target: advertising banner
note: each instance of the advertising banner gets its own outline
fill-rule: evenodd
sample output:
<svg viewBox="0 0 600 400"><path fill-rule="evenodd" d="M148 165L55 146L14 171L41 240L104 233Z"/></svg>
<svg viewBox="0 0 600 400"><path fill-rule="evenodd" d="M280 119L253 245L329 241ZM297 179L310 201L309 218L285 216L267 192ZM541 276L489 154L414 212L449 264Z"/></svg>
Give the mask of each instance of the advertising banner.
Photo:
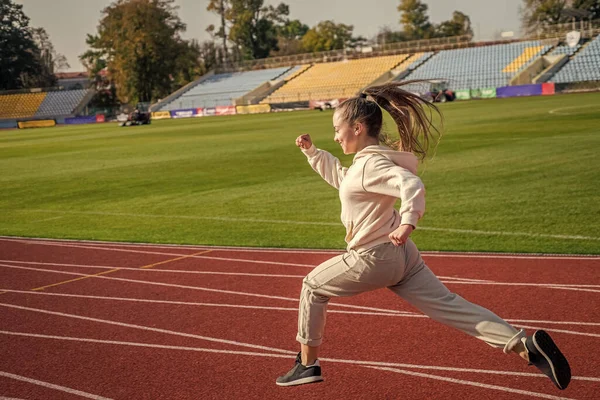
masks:
<svg viewBox="0 0 600 400"><path fill-rule="evenodd" d="M178 118L187 118L194 117L196 114L196 110L195 108L193 109L188 109L174 110L170 111L171 118L177 119Z"/></svg>
<svg viewBox="0 0 600 400"><path fill-rule="evenodd" d="M236 107L234 106L217 106L216 109L216 115L232 115L236 114Z"/></svg>
<svg viewBox="0 0 600 400"><path fill-rule="evenodd" d="M259 105L238 106L236 107L237 113L238 114L250 114L263 113L267 113L271 111L271 106L268 104L257 104Z"/></svg>
<svg viewBox="0 0 600 400"><path fill-rule="evenodd" d="M18 126L20 129L31 128L33 128L54 127L56 124L55 120L37 120L33 121L28 121L18 122Z"/></svg>
<svg viewBox="0 0 600 400"><path fill-rule="evenodd" d="M470 93L471 98L476 99L478 99L482 97L481 89L472 89L471 88Z"/></svg>
<svg viewBox="0 0 600 400"><path fill-rule="evenodd" d="M198 117L202 117L204 115L203 110L203 108L196 108L196 115L194 116Z"/></svg>
<svg viewBox="0 0 600 400"><path fill-rule="evenodd" d="M457 101L458 100L467 100L471 99L470 90L468 89L464 90L459 90L455 91Z"/></svg>
<svg viewBox="0 0 600 400"><path fill-rule="evenodd" d="M101 123L105 122L105 115L103 114L100 114L96 115L96 121L97 123Z"/></svg>
<svg viewBox="0 0 600 400"><path fill-rule="evenodd" d="M96 123L96 117L95 115L93 116L84 116L68 118L65 118L65 124L87 124Z"/></svg>
<svg viewBox="0 0 600 400"><path fill-rule="evenodd" d="M555 90L555 83L543 83L542 86L542 95L554 95L556 91Z"/></svg>
<svg viewBox="0 0 600 400"><path fill-rule="evenodd" d="M481 89L481 98L496 98L496 88L494 87L490 88L487 88Z"/></svg>
<svg viewBox="0 0 600 400"><path fill-rule="evenodd" d="M496 90L498 98L505 97L531 96L542 95L542 84L529 84L531 85L510 86L498 88Z"/></svg>
<svg viewBox="0 0 600 400"><path fill-rule="evenodd" d="M216 108L212 107L208 107L210 108L204 108L203 111L203 116L212 116L216 115Z"/></svg>
<svg viewBox="0 0 600 400"><path fill-rule="evenodd" d="M170 119L171 117L171 113L168 111L159 111L155 112L152 112L151 117L153 119L159 120L162 119Z"/></svg>

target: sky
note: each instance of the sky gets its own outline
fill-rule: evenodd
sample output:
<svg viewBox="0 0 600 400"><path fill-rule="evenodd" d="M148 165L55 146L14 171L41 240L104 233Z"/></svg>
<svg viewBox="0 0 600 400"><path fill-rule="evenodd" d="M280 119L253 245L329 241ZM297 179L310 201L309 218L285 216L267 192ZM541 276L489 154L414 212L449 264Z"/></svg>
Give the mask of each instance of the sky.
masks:
<svg viewBox="0 0 600 400"><path fill-rule="evenodd" d="M66 56L70 66L69 72L84 71L83 67L77 57L88 49L85 43L86 35L95 33L104 8L112 3L112 0L14 0L17 4L22 4L32 26L45 28L57 52ZM299 20L312 27L321 21L329 19L354 26L354 34L370 38L374 37L381 27L387 26L394 30L400 30L400 13L396 10L400 0L283 0L290 7L290 18ZM450 19L453 11L458 10L470 16L476 40L490 40L500 31L513 31L518 34L520 25L519 10L522 0L424 0L429 7L428 14L431 22L437 23ZM182 36L188 39L194 38L202 41L211 39L205 30L209 24L219 25L219 20L215 15L205 10L209 0L176 0L179 15L183 22L187 24L187 30ZM265 0L265 4L278 5L282 0Z"/></svg>

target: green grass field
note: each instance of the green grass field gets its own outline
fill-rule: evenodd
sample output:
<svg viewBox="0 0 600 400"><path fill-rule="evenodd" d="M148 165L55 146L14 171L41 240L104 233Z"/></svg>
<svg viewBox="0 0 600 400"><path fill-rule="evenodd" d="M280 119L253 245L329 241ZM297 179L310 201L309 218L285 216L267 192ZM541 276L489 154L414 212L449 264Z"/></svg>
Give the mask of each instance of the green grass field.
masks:
<svg viewBox="0 0 600 400"><path fill-rule="evenodd" d="M0 235L163 243L318 248L344 248L344 230L339 220L340 208L337 191L326 184L311 168L293 142L297 135L309 132L318 146L340 157L349 166L352 156L344 156L333 139L332 112L306 112L156 121L151 126L119 128L114 123L106 124L0 132ZM426 250L600 254L600 93L465 102L442 105L446 127L435 157L422 166L420 175L427 188L427 212L413 238L421 250ZM390 132L395 128L389 119L386 126Z"/></svg>

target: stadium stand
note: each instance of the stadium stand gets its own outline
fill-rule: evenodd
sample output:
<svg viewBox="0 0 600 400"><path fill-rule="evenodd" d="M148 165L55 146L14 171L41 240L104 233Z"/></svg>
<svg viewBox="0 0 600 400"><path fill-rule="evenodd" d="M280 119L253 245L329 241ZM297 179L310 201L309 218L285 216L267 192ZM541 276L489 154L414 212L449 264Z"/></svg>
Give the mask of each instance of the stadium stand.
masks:
<svg viewBox="0 0 600 400"><path fill-rule="evenodd" d="M571 47L565 44L563 44L558 46L552 51L551 55L561 55L565 54L569 56L570 57L574 55L581 47L580 43L579 45L578 43L576 47Z"/></svg>
<svg viewBox="0 0 600 400"><path fill-rule="evenodd" d="M79 90L58 91L52 92L48 92L45 98L35 113L34 117L54 117L71 115L77 106L81 103L87 92L84 88Z"/></svg>
<svg viewBox="0 0 600 400"><path fill-rule="evenodd" d="M589 81L600 81L600 35L599 35L580 51L562 68L554 75L550 81L556 83L567 83Z"/></svg>
<svg viewBox="0 0 600 400"><path fill-rule="evenodd" d="M229 106L233 104L233 100L242 96L267 81L278 79L286 79L288 75L300 73L302 66L295 66L253 71L220 74L211 76L207 79L198 81L198 84L192 86L186 91L176 98L166 104L161 106L157 111L166 111L191 108L204 107Z"/></svg>
<svg viewBox="0 0 600 400"><path fill-rule="evenodd" d="M436 79L443 78L448 80L448 89L462 89L496 87L509 86L510 79L539 56L551 49L551 45L543 45L538 41L528 41L515 43L451 50L444 50L434 55L422 66L409 75L407 79Z"/></svg>
<svg viewBox="0 0 600 400"><path fill-rule="evenodd" d="M20 94L0 95L0 119L23 118L29 118L34 116L40 105L44 100L46 96L46 93L27 93L25 94Z"/></svg>
<svg viewBox="0 0 600 400"><path fill-rule="evenodd" d="M352 96L365 86L372 82L384 73L389 71L410 58L406 53L401 55L387 56L316 64L278 89L260 103L280 103L294 101L321 100ZM421 55L405 65L405 69L423 56Z"/></svg>

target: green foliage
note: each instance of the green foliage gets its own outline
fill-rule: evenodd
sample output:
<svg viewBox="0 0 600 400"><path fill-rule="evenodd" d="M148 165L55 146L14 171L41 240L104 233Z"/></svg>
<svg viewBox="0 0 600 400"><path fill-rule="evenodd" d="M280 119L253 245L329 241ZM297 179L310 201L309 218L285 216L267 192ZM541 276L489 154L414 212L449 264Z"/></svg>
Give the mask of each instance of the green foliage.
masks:
<svg viewBox="0 0 600 400"><path fill-rule="evenodd" d="M4 90L19 89L27 86L32 83L31 78L39 75L42 71L42 66L40 62L39 51L34 40L32 29L29 25L29 18L24 14L22 5L16 4L11 0L0 0L0 90Z"/></svg>
<svg viewBox="0 0 600 400"><path fill-rule="evenodd" d="M454 11L453 15L451 20L443 22L435 28L435 37L447 37L469 35L473 35L470 18L465 14L459 11Z"/></svg>
<svg viewBox="0 0 600 400"><path fill-rule="evenodd" d="M282 25L277 28L277 33L278 41L277 46L278 50L271 51L271 55L276 56L281 56L302 53L304 50L302 46L302 38L310 29L307 25L298 20L288 20Z"/></svg>
<svg viewBox="0 0 600 400"><path fill-rule="evenodd" d="M600 0L573 0L572 4L572 8L578 10L583 10L589 12L589 14L586 18L594 20L596 19L600 19Z"/></svg>
<svg viewBox="0 0 600 400"><path fill-rule="evenodd" d="M185 26L177 15L173 0L118 0L105 8L96 35L88 35L86 42L91 49L80 57L92 72L97 72L104 64L108 67L112 81L116 84L118 97L123 103L147 102L166 96L176 88L192 80L200 74L200 53L199 45L182 39L179 34L185 30Z"/></svg>
<svg viewBox="0 0 600 400"><path fill-rule="evenodd" d="M428 6L420 0L401 0L398 9L402 13L401 20L403 27L403 32L394 32L383 30L379 33L379 40L384 40L390 43L390 39L413 40L427 39L439 37L447 37L468 35L472 36L473 33L469 16L459 11L454 11L451 20L444 21L438 25L431 23L427 14Z"/></svg>
<svg viewBox="0 0 600 400"><path fill-rule="evenodd" d="M39 129L16 135L13 131L0 131L0 235L197 244L321 248L343 248L344 229L339 220L340 207L338 192L323 181L310 167L293 142L300 133L310 133L317 146L334 154L348 167L353 157L343 155L332 134L332 112L306 112L154 121L152 125L128 129L106 124ZM447 103L441 106L445 117L445 131L434 158L421 167L419 174L427 187L427 211L412 236L421 250L569 253L599 253L600 221L597 217L600 175L598 121L599 93ZM388 131L394 131L393 121L386 116Z"/></svg>
<svg viewBox="0 0 600 400"><path fill-rule="evenodd" d="M403 26L405 35L409 40L426 39L434 36L434 26L429 22L429 18L427 14L428 6L420 0L401 0L398 9L402 14L400 22Z"/></svg>
<svg viewBox="0 0 600 400"><path fill-rule="evenodd" d="M577 15L576 20L600 19L600 0L524 0L521 9L521 14L523 26L528 33L534 33L539 30L543 30L548 26L572 21L574 13Z"/></svg>
<svg viewBox="0 0 600 400"><path fill-rule="evenodd" d="M37 48L35 55L37 61L40 66L39 72L34 75L27 75L24 80L25 87L51 87L56 85L58 80L54 74L61 70L70 68L65 56L56 52L53 45L50 40L49 36L44 28L35 28L31 30L32 36Z"/></svg>
<svg viewBox="0 0 600 400"><path fill-rule="evenodd" d="M218 14L221 18L221 26L218 30L214 25L210 25L207 30L215 37L223 39L227 38L235 44L233 51L239 50L240 54L236 56L246 59L266 58L272 51L278 51L278 34L280 30L288 22L289 8L286 4L280 3L277 7L269 6L264 6L264 0L210 0L207 10Z"/></svg>
<svg viewBox="0 0 600 400"><path fill-rule="evenodd" d="M305 51L310 52L316 52L333 50L338 49L343 49L347 43L351 43L352 38L353 26L341 23L337 24L334 21L328 20L320 22L306 33L302 38L302 44Z"/></svg>

